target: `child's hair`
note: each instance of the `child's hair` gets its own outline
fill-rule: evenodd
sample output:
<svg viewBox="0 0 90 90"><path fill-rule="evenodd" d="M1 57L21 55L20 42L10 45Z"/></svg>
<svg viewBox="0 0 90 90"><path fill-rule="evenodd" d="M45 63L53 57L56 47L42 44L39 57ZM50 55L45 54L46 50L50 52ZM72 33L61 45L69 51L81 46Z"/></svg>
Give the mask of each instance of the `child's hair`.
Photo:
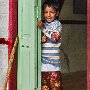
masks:
<svg viewBox="0 0 90 90"><path fill-rule="evenodd" d="M44 10L44 8L48 6L49 7L53 7L56 11L57 12L58 12L60 8L58 7L60 7L58 2L57 2L53 0L47 0L43 3L42 8L43 12Z"/></svg>

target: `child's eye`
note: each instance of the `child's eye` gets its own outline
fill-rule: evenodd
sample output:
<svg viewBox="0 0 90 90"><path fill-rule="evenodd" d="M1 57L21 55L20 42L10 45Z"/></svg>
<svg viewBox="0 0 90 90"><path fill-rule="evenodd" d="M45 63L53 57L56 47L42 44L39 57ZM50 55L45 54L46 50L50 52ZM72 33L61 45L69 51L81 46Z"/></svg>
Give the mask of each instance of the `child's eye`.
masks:
<svg viewBox="0 0 90 90"><path fill-rule="evenodd" d="M53 13L55 12L50 12Z"/></svg>

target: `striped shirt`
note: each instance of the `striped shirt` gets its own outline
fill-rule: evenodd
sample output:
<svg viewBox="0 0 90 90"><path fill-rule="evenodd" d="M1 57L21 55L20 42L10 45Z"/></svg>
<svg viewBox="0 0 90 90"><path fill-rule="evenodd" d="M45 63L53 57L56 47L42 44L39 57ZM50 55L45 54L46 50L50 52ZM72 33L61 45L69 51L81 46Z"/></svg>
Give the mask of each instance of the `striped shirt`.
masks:
<svg viewBox="0 0 90 90"><path fill-rule="evenodd" d="M59 20L54 20L53 22L49 23L45 21L44 26L45 24L45 28L41 31L46 35L47 39L48 40L44 43L42 43L42 56L41 54L42 58L42 63L45 64L51 64L58 67L58 65L59 67L61 62L60 61L60 53L61 39L60 37L62 32L62 26Z"/></svg>

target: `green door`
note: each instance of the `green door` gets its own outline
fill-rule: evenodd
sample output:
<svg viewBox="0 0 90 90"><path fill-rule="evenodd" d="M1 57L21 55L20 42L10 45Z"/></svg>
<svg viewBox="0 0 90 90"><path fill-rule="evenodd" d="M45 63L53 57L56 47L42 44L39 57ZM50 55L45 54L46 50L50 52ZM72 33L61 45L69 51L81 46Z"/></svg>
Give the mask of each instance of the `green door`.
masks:
<svg viewBox="0 0 90 90"><path fill-rule="evenodd" d="M41 66L40 68L41 64L40 64L41 62L41 34L40 30L37 29L37 23L38 19L40 19L41 14L40 10L41 12L41 0L18 0L18 33L19 37L18 54L18 73L17 77L18 75L17 82L17 90L41 90Z"/></svg>

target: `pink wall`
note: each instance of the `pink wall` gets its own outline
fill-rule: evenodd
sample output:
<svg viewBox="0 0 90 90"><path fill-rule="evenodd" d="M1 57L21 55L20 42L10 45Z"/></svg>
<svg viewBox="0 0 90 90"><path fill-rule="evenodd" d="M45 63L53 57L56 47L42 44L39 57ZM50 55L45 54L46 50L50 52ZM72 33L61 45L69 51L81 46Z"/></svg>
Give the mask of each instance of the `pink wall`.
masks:
<svg viewBox="0 0 90 90"><path fill-rule="evenodd" d="M87 64L87 90L90 90L90 0L88 0L87 3L87 22L88 20L87 29L87 61L88 59Z"/></svg>
<svg viewBox="0 0 90 90"><path fill-rule="evenodd" d="M10 56L10 55L13 45L13 43L17 34L18 24L18 12L17 14L18 10L18 0L9 0L9 41L10 43L9 48L9 52L8 50L9 54L9 58ZM13 65L9 80L9 90L17 90L17 53L16 53Z"/></svg>

